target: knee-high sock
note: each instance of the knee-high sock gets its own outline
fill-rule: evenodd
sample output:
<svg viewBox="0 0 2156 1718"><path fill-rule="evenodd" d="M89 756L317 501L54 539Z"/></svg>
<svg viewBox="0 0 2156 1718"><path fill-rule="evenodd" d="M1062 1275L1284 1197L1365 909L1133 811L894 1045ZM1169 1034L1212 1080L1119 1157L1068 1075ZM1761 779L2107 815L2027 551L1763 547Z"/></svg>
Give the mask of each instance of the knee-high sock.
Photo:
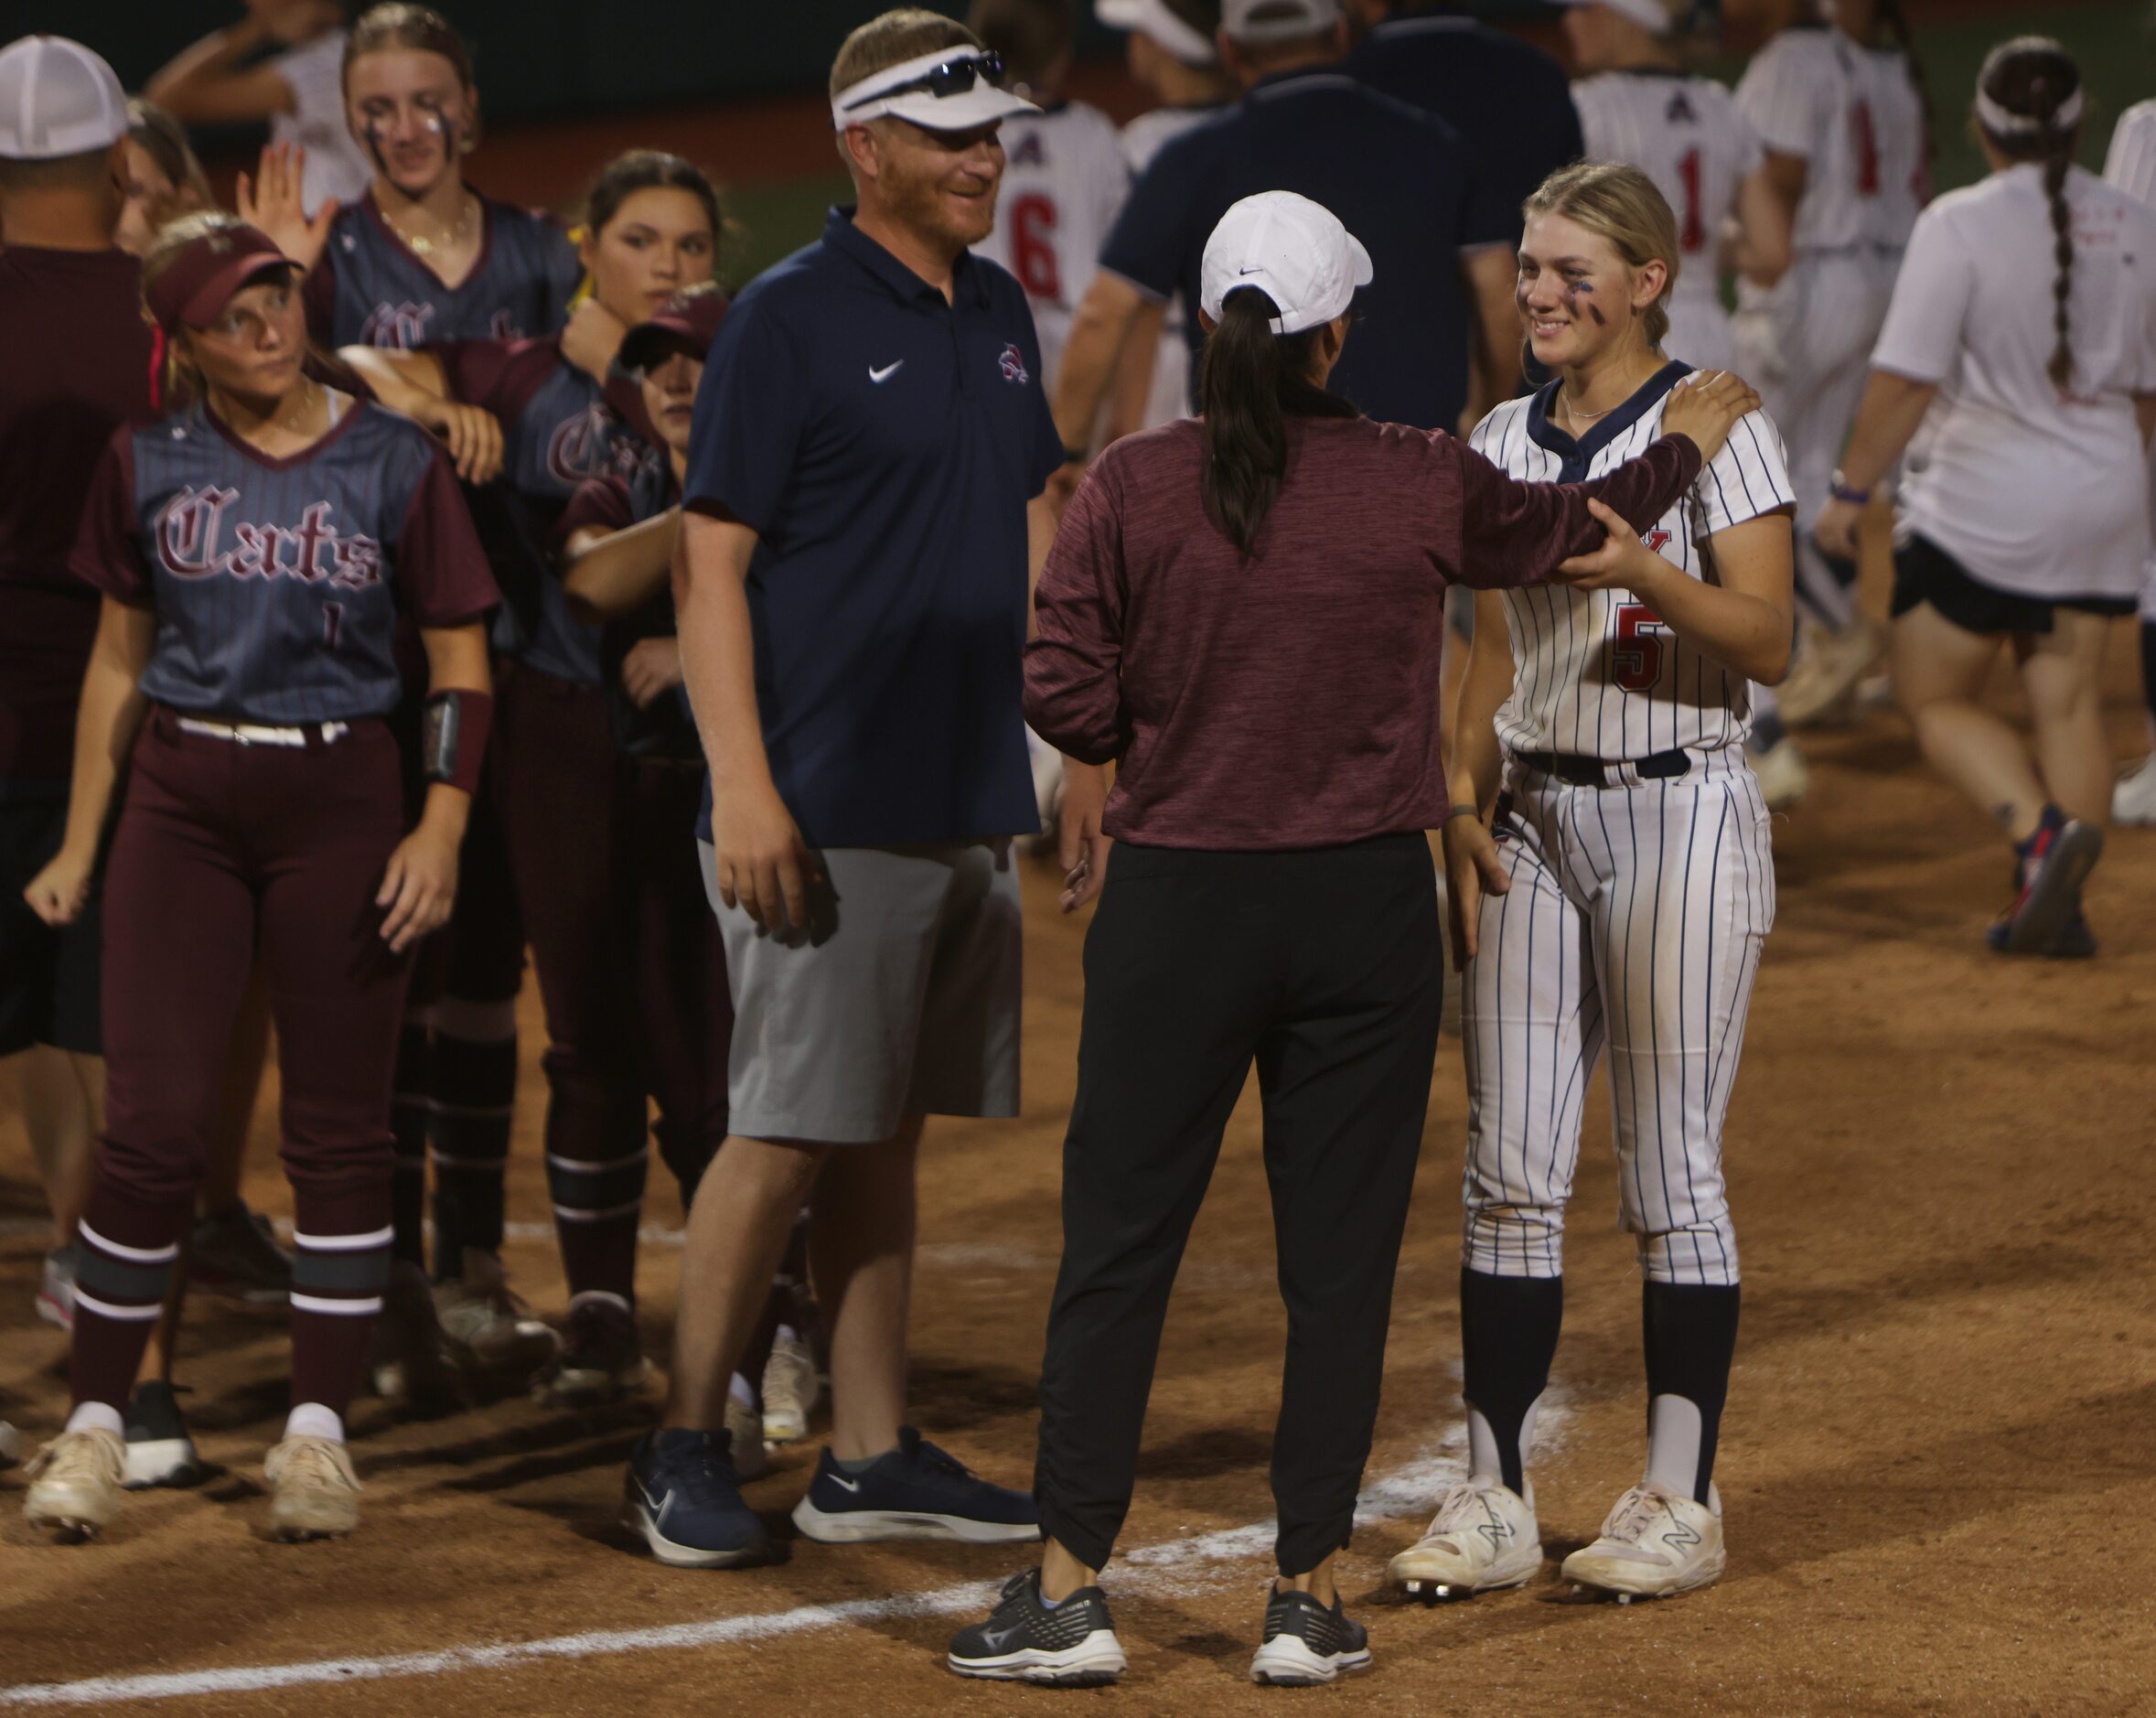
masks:
<svg viewBox="0 0 2156 1718"><path fill-rule="evenodd" d="M589 1160L561 1154L549 1140L547 1174L565 1276L573 1297L594 1293L609 1295L633 1310L635 1300L635 1269L642 1197L648 1172L649 1146L641 1144L617 1156Z"/></svg>
<svg viewBox="0 0 2156 1718"><path fill-rule="evenodd" d="M436 1004L432 1075L431 1136L435 1173L436 1275L445 1278L460 1274L465 1249L499 1252L503 1240L504 1185L519 1068L515 1002L470 1002L451 998Z"/></svg>
<svg viewBox="0 0 2156 1718"><path fill-rule="evenodd" d="M291 1295L292 1403L318 1403L341 1418L347 1412L367 1355L392 1262L393 1231L390 1219L390 1187L385 1185L362 1190L335 1191L299 1186L295 1189L295 1259Z"/></svg>
<svg viewBox="0 0 2156 1718"><path fill-rule="evenodd" d="M1531 1440L1534 1412L1546 1386L1561 1325L1562 1278L1507 1277L1462 1268L1460 1291L1464 1395L1469 1412L1470 1474L1480 1484L1495 1479L1524 1496L1526 1450Z"/></svg>
<svg viewBox="0 0 2156 1718"><path fill-rule="evenodd" d="M395 1259L425 1268L424 1228L427 1154L431 1090L431 1028L424 1014L408 1015L400 1031L392 1098L392 1122L395 1156L392 1207Z"/></svg>
<svg viewBox="0 0 2156 1718"><path fill-rule="evenodd" d="M1739 1320L1740 1286L1649 1283L1643 1289L1643 1321L1648 1393L1649 1448L1646 1477L1675 1492L1704 1502L1708 1496Z"/></svg>
<svg viewBox="0 0 2156 1718"><path fill-rule="evenodd" d="M2143 692L2151 724L2156 725L2156 621L2144 618L2140 624L2139 633Z"/></svg>
<svg viewBox="0 0 2156 1718"><path fill-rule="evenodd" d="M101 1176L79 1225L77 1288L70 1361L70 1389L75 1403L98 1402L123 1412L169 1284L182 1235L192 1218L192 1194L160 1200L144 1199L115 1190Z"/></svg>

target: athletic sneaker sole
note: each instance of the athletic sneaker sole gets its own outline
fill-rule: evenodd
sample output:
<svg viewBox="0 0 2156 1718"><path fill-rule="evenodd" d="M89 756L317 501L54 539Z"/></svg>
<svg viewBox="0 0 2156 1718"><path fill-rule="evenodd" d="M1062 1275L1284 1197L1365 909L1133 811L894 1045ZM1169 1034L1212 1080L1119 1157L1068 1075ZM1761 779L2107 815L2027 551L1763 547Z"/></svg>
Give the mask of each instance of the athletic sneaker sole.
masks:
<svg viewBox="0 0 2156 1718"><path fill-rule="evenodd" d="M668 1540L649 1510L635 1501L625 1501L620 1521L641 1535L654 1558L672 1567L709 1569L749 1566L770 1562L769 1541L761 1537L745 1546L730 1550L714 1550L690 1546Z"/></svg>
<svg viewBox="0 0 2156 1718"><path fill-rule="evenodd" d="M1298 1637L1283 1635L1263 1644L1254 1657L1250 1669L1250 1680L1258 1685L1293 1687L1327 1685L1343 1675L1368 1669L1373 1661L1371 1652L1366 1648L1330 1656L1316 1654Z"/></svg>
<svg viewBox="0 0 2156 1718"><path fill-rule="evenodd" d="M961 1659L953 1655L947 1658L947 1665L955 1674L971 1679L1017 1681L1067 1688L1101 1687L1116 1683L1128 1666L1118 1638L1111 1630L1097 1630L1074 1647L1059 1650L1031 1648L991 1658Z"/></svg>
<svg viewBox="0 0 2156 1718"><path fill-rule="evenodd" d="M804 1497L791 1515L795 1525L805 1537L824 1543L939 1540L972 1543L1010 1543L1037 1541L1042 1535L1038 1524L999 1523L932 1513L864 1510L826 1513Z"/></svg>
<svg viewBox="0 0 2156 1718"><path fill-rule="evenodd" d="M2007 953L2024 954L2049 951L2070 921L2079 902L2081 889L2102 852L2104 838L2102 830L2076 821L2065 825L2047 854L2026 901L2009 925L2005 940Z"/></svg>

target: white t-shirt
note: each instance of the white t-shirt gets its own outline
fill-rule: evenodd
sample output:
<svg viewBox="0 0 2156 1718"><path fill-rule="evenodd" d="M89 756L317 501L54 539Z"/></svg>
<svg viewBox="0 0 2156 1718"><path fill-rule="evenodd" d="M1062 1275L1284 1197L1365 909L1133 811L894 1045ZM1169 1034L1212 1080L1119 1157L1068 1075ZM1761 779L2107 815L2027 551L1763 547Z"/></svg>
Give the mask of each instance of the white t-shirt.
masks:
<svg viewBox="0 0 2156 1718"><path fill-rule="evenodd" d="M302 205L310 216L328 198L347 205L357 200L373 178L372 166L349 131L340 72L349 32L338 27L272 60L272 65L291 89L295 99L295 111L273 116L270 128L272 143L301 145L307 151L302 186Z"/></svg>
<svg viewBox="0 0 2156 1718"><path fill-rule="evenodd" d="M1080 102L1004 121L1002 136L1006 159L993 231L975 251L1008 268L1027 293L1041 346L1045 384L1053 392L1074 310L1093 275L1101 246L1128 190L1129 177L1116 127L1103 113Z"/></svg>
<svg viewBox="0 0 2156 1718"><path fill-rule="evenodd" d="M1929 190L1923 108L1904 56L1895 48L1861 48L1837 27L1812 26L1783 30L1758 51L1737 86L1735 100L1767 149L1807 162L1807 187L1797 213L1793 240L1796 252L1844 250L1861 245L1893 251L1903 246Z"/></svg>
<svg viewBox="0 0 2156 1718"><path fill-rule="evenodd" d="M1496 732L1507 749L1582 755L1607 761L1639 760L1676 747L1708 750L1742 743L1749 729L1749 682L1675 635L1627 590L1580 590L1552 584L1504 591L1516 672L1513 692L1496 716ZM1496 407L1472 433L1469 445L1517 479L1571 482L1605 475L1657 441L1668 392L1685 367L1672 363L1576 443L1547 416L1559 382ZM1781 436L1770 418L1756 411L1742 419L1687 497L1643 535L1643 541L1691 577L1704 577L1706 562L1699 545L1718 532L1795 505Z"/></svg>
<svg viewBox="0 0 2156 1718"><path fill-rule="evenodd" d="M2148 474L2131 396L2156 390L2156 210L2076 166L2066 179L2074 249L2068 311L2075 375L2064 394L2047 374L2054 342L2053 232L2040 166L2022 163L1939 199L1917 220L1872 365L1915 381L1951 386L1952 398L1935 413L1925 463L1899 500L1899 529L1931 539L1982 584L2047 600L2133 596L2149 550Z"/></svg>
<svg viewBox="0 0 2156 1718"><path fill-rule="evenodd" d="M1184 330L1184 312L1179 294L1169 297L1142 428L1152 428L1190 414L1190 354ZM1219 105L1157 107L1132 119L1121 130L1121 144L1133 184L1168 142L1223 111Z"/></svg>
<svg viewBox="0 0 2156 1718"><path fill-rule="evenodd" d="M1760 165L1764 153L1757 134L1727 89L1706 77L1657 70L1625 70L1602 73L1572 85L1589 160L1627 163L1646 173L1662 192L1679 219L1680 256L1677 284L1668 303L1672 329L1663 347L1670 356L1706 370L1729 368L1732 360L1728 318L1719 295L1719 242L1723 223L1735 210L1740 186Z"/></svg>

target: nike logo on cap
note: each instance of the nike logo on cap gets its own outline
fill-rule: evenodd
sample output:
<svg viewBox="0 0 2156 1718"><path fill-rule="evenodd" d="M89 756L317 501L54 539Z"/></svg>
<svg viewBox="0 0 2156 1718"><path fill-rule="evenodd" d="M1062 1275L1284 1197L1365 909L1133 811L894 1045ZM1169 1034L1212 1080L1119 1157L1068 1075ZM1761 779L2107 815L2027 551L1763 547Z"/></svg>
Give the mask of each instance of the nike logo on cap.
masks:
<svg viewBox="0 0 2156 1718"><path fill-rule="evenodd" d="M882 368L870 367L869 375L872 383L880 384L887 380L901 368L906 360L902 359Z"/></svg>

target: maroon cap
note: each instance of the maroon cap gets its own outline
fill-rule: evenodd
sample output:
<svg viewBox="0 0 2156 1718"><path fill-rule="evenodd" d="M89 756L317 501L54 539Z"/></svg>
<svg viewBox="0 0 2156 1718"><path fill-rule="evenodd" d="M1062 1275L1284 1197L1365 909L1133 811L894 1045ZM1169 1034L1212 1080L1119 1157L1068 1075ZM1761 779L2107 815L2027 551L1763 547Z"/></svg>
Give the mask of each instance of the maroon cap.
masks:
<svg viewBox="0 0 2156 1718"><path fill-rule="evenodd" d="M297 268L268 236L249 225L233 225L207 232L181 248L145 293L146 304L156 323L169 334L181 327L202 328L211 325L236 293L263 274Z"/></svg>
<svg viewBox="0 0 2156 1718"><path fill-rule="evenodd" d="M675 295L649 320L630 329L622 342L617 360L626 369L646 369L679 350L701 360L705 357L729 306L724 292L710 290Z"/></svg>

